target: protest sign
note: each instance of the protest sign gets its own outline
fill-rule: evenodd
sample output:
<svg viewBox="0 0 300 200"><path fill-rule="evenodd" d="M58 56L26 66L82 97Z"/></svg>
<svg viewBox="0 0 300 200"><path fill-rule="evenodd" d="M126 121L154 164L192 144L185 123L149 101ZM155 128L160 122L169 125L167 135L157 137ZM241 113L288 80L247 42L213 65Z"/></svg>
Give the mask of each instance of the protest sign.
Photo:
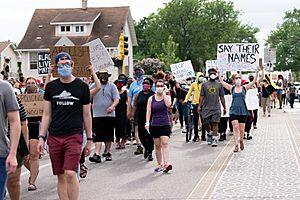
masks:
<svg viewBox="0 0 300 200"><path fill-rule="evenodd" d="M99 38L98 38L84 45L86 46L89 46L90 55L90 59L91 63L93 66L94 71L99 71L105 68L107 68L111 66L114 66L114 64L111 57L103 44Z"/></svg>
<svg viewBox="0 0 300 200"><path fill-rule="evenodd" d="M26 111L27 111L27 116L30 117L38 117L43 115L43 101L44 103L43 95L41 94L21 94L17 96L21 99L20 100L24 106Z"/></svg>
<svg viewBox="0 0 300 200"><path fill-rule="evenodd" d="M206 74L208 74L208 70L212 68L216 69L217 67L217 60L206 60L205 64L206 66Z"/></svg>
<svg viewBox="0 0 300 200"><path fill-rule="evenodd" d="M190 60L182 62L178 63L169 65L171 66L171 70L174 76L177 81L184 80L187 78L196 76L195 75L195 74L192 64Z"/></svg>
<svg viewBox="0 0 300 200"><path fill-rule="evenodd" d="M41 75L47 75L51 64L50 53L51 52L42 52L38 53L38 74Z"/></svg>
<svg viewBox="0 0 300 200"><path fill-rule="evenodd" d="M91 74L87 69L87 67L90 63L89 51L89 47L87 46L53 46L55 47L50 47L51 63L55 63L55 57L58 53L62 52L66 52L70 54L74 63L74 66L72 74L77 77L89 77L92 75ZM57 77L58 75L56 71L53 74L54 77Z"/></svg>
<svg viewBox="0 0 300 200"><path fill-rule="evenodd" d="M236 44L218 44L217 55L217 65L219 70L222 71L257 71L259 68L259 49L260 45L257 43L238 43Z"/></svg>

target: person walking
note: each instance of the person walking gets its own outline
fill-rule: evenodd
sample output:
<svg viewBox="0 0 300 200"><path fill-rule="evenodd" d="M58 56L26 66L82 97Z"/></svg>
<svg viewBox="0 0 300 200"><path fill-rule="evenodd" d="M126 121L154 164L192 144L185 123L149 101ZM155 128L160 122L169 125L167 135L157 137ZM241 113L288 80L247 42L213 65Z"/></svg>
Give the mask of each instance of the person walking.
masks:
<svg viewBox="0 0 300 200"><path fill-rule="evenodd" d="M234 138L234 146L235 144L234 152L238 152L239 150L238 139L238 135L240 139L240 150L244 150L244 145L243 141L244 135L245 125L247 117L249 114L246 104L246 99L245 101L247 89L248 90L253 87L253 86L256 82L258 77L258 70L255 75L255 77L253 81L246 85L242 86L242 78L240 74L235 74L231 77L234 81L234 86L228 84L228 83L224 82L219 73L219 79L223 86L232 93L232 102L229 113L230 115L230 119L233 126Z"/></svg>
<svg viewBox="0 0 300 200"><path fill-rule="evenodd" d="M44 147L46 140L49 147L49 152L53 174L57 176L58 180L57 191L60 199L64 199L75 200L79 199L79 182L77 176L83 141L83 124L85 128L87 136L87 143L85 147L85 155L88 156L91 150L92 132L91 128L92 124L90 108L91 108L90 99L90 93L88 85L80 79L77 78L72 75L73 67L73 62L71 56L65 52L60 52L55 57L55 67L58 73L59 78L48 83L45 90L44 99L44 108L39 137L38 150L40 154L43 154ZM46 138L47 132L49 132L49 137Z"/></svg>
<svg viewBox="0 0 300 200"><path fill-rule="evenodd" d="M147 157L148 161L153 161L152 150L153 152L154 146L153 139L146 128L145 127L146 121L147 103L149 98L154 95L154 92L150 89L153 87L153 83L152 79L148 78L145 78L143 82L143 90L139 93L136 95L135 99L134 110L133 110L138 125L138 129L139 137L144 148L145 148L144 156L145 160Z"/></svg>
<svg viewBox="0 0 300 200"><path fill-rule="evenodd" d="M115 115L115 109L119 102L120 96L116 86L112 83L108 82L111 75L108 71L104 70L103 71L99 71L98 75L101 85L101 90L94 96L93 101L93 130L95 134L94 136L95 148L95 152L93 156L89 157L90 162L100 163L101 159L100 154L102 143L103 141L105 144L105 149L102 155L106 161L112 161L111 146L114 141Z"/></svg>
<svg viewBox="0 0 300 200"><path fill-rule="evenodd" d="M0 166L0 197L3 198L7 180L7 174L12 174L16 171L18 163L17 164L16 154L21 132L21 124L19 114L19 108L17 100L15 94L11 85L7 81L0 80L0 123ZM7 138L8 122L10 123L10 139Z"/></svg>
<svg viewBox="0 0 300 200"><path fill-rule="evenodd" d="M284 80L284 79L282 75L278 75L277 86L278 87L276 92L277 94L277 98L279 102L279 109L282 109L283 97L281 96L283 96Z"/></svg>
<svg viewBox="0 0 300 200"><path fill-rule="evenodd" d="M199 137L198 131L199 121L199 117L200 117L198 112L199 100L201 88L204 81L204 78L203 73L199 72L198 72L196 76L196 81L191 85L183 103L183 105L186 105L189 100L192 93L193 93L193 98L192 102L193 110L193 114L194 120L193 118L194 126L194 136L193 141L196 142L200 140ZM204 127L202 127L202 131L201 140L203 141L207 140L205 138L205 131ZM201 120L202 122L204 121L202 120Z"/></svg>
<svg viewBox="0 0 300 200"><path fill-rule="evenodd" d="M262 86L261 85L262 90L261 88L262 94L261 103L263 111L263 115L265 118L266 114L266 108L268 112L268 117L271 117L271 107L270 103L271 101L270 99L274 89L273 86L268 83L264 78Z"/></svg>
<svg viewBox="0 0 300 200"><path fill-rule="evenodd" d="M296 87L294 86L294 82L290 82L289 84L288 91L289 100L291 108L294 108L294 101L296 97Z"/></svg>
<svg viewBox="0 0 300 200"><path fill-rule="evenodd" d="M218 125L220 121L221 115L221 103L223 107L223 114L225 117L226 113L226 107L224 95L225 95L223 87L221 83L215 80L218 78L216 69L212 68L208 70L208 71L210 79L202 85L199 101L199 105L198 112L202 114L203 119L203 123L208 134L207 135L207 141L208 145L212 145L212 147L214 147L218 146Z"/></svg>
<svg viewBox="0 0 300 200"><path fill-rule="evenodd" d="M158 172L162 171L166 173L170 171L173 168L169 161L169 142L171 131L170 121L169 118L168 109L171 105L171 100L170 96L166 95L164 81L162 80L158 80L155 85L156 91L155 95L154 95L148 99L147 106L146 122L145 127L146 129L150 130L150 133L154 141L155 147L155 153L157 161L157 166L154 171Z"/></svg>

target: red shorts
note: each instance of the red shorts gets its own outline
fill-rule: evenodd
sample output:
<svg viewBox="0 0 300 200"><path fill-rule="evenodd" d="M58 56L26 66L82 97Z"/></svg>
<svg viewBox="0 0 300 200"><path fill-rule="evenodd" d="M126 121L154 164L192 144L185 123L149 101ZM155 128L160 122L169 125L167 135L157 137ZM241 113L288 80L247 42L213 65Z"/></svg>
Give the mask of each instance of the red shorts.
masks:
<svg viewBox="0 0 300 200"><path fill-rule="evenodd" d="M47 143L49 147L49 153L52 165L53 174L58 175L63 174L65 170L71 170L77 172L82 150L83 136L80 132L75 134L64 136L54 136L50 135L47 141Z"/></svg>

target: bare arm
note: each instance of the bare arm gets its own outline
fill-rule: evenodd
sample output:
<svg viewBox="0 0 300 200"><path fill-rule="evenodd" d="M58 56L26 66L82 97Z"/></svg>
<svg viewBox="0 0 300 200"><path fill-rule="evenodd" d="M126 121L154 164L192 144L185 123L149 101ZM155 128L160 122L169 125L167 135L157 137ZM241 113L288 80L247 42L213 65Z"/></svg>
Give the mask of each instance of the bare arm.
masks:
<svg viewBox="0 0 300 200"><path fill-rule="evenodd" d="M167 108L170 108L172 104L171 101L171 97L170 96L165 94L164 92L163 95L164 102Z"/></svg>
<svg viewBox="0 0 300 200"><path fill-rule="evenodd" d="M132 114L131 115L132 109L132 103L131 105L132 100L131 96L128 95L127 100L127 115L128 119L130 119Z"/></svg>
<svg viewBox="0 0 300 200"><path fill-rule="evenodd" d="M84 150L86 151L84 153L86 157L87 156L89 155L91 151L91 147L92 129L92 124L91 109L91 105L90 103L86 105L83 105L83 120L86 133L87 137L88 138L87 143Z"/></svg>
<svg viewBox="0 0 300 200"><path fill-rule="evenodd" d="M146 120L146 126L148 122L148 126L150 121L151 115L151 108L152 100L152 96L148 99L147 103L147 107Z"/></svg>
<svg viewBox="0 0 300 200"><path fill-rule="evenodd" d="M135 114L137 107L137 99L139 95L138 93L135 97L134 104L134 108L133 106L132 112L130 117L132 118Z"/></svg>
<svg viewBox="0 0 300 200"><path fill-rule="evenodd" d="M24 138L26 142L27 146L29 146L29 138L28 127L28 123L27 119L23 121L21 121L21 130L23 134Z"/></svg>
<svg viewBox="0 0 300 200"><path fill-rule="evenodd" d="M50 125L52 114L51 115L52 110L51 103L50 101L44 101L44 107L42 119L41 124L40 135L45 137L47 132Z"/></svg>
<svg viewBox="0 0 300 200"><path fill-rule="evenodd" d="M262 70L262 75L258 81L257 80L257 85L258 85L263 81L264 77L264 70L262 68L261 72Z"/></svg>
<svg viewBox="0 0 300 200"><path fill-rule="evenodd" d="M218 71L218 75L220 83L224 86L222 87L225 87L227 90L232 91L232 88L233 86L225 82L224 81L219 72Z"/></svg>
<svg viewBox="0 0 300 200"><path fill-rule="evenodd" d="M100 81L99 80L96 74L91 65L89 67L88 65L88 69L91 71L91 74L93 78L95 84L95 88L91 89L90 92L91 97L94 97L97 93L98 92L100 91L101 87Z"/></svg>

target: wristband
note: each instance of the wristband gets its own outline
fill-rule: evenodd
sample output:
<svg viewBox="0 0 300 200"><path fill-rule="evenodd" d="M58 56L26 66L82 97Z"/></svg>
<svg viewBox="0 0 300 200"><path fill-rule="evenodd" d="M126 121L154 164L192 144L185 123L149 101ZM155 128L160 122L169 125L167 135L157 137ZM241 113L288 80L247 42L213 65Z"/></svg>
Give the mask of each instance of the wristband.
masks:
<svg viewBox="0 0 300 200"><path fill-rule="evenodd" d="M38 137L39 139L42 138L45 143L46 141L46 137L42 135L39 135Z"/></svg>
<svg viewBox="0 0 300 200"><path fill-rule="evenodd" d="M91 138L87 138L87 141L92 141L94 139Z"/></svg>

